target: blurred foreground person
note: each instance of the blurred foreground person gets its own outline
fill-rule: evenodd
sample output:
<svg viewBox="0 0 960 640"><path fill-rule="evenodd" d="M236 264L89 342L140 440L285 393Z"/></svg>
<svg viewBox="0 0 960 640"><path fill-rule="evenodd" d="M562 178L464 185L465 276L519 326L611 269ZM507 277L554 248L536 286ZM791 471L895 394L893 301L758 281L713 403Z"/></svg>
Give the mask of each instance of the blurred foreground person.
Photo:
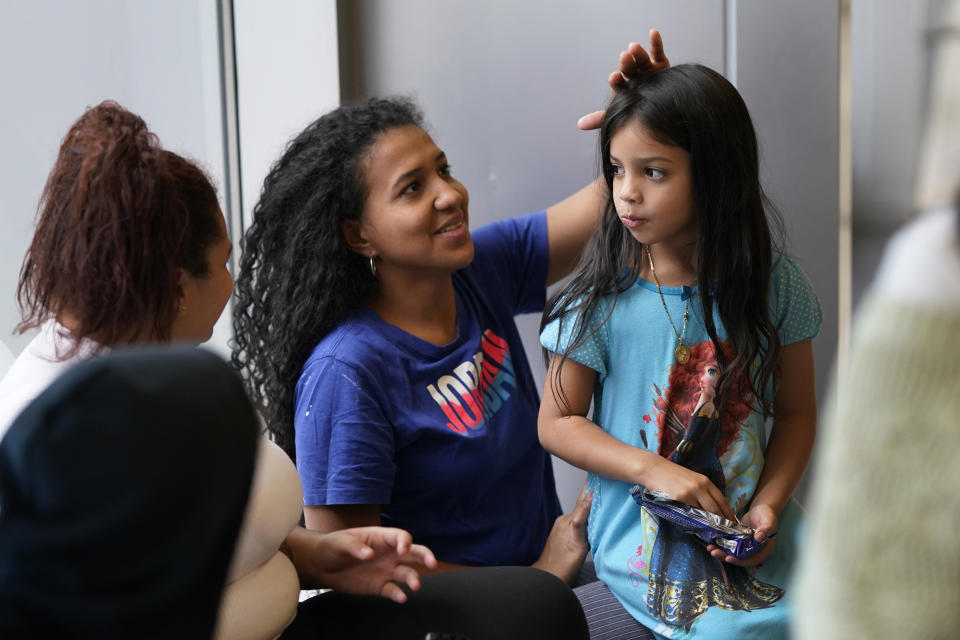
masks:
<svg viewBox="0 0 960 640"><path fill-rule="evenodd" d="M960 550L955 539L960 526L960 469L955 460L960 441L960 206L956 199L960 159L960 1L948 5L938 43L931 114L918 174L917 209L923 212L892 239L854 325L850 364L828 409L812 497L811 536L798 581L800 595L795 630L799 639L900 638L946 639L960 637Z"/></svg>

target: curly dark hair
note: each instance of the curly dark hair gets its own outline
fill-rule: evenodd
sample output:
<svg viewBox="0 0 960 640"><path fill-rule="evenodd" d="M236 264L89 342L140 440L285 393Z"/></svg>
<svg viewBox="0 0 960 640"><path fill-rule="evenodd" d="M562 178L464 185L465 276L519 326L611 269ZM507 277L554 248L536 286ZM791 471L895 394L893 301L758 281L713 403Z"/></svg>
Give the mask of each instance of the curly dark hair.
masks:
<svg viewBox="0 0 960 640"><path fill-rule="evenodd" d="M783 225L779 213L765 196L760 183L758 143L749 112L740 94L722 75L702 65L688 64L662 69L629 81L616 92L606 111L600 134L600 168L607 187L606 211L584 254L576 276L550 300L545 309L540 328L554 321L577 317L590 318L605 295L615 297L630 287L636 277L623 267L642 265L642 245L634 240L619 219L612 199L614 169L610 160L611 137L630 121L638 121L658 140L689 152L692 186L699 231L696 250L697 283L715 283L699 287L699 301L706 329L722 367L720 394L746 373L751 383L745 390L754 394L763 412L773 412L764 389L775 388L778 381L777 361L782 347L769 311L768 295L773 256L782 243ZM554 372L559 402L567 404L559 376L565 359L589 337L586 322L576 322L572 338ZM712 310L714 305L735 349L730 358L720 344Z"/></svg>
<svg viewBox="0 0 960 640"><path fill-rule="evenodd" d="M268 430L276 442L295 460L293 413L295 383L312 348L351 312L367 304L378 287L365 258L347 247L342 230L343 221L360 219L367 195L364 162L374 144L386 131L405 126L423 127L422 113L412 101L404 98L375 98L360 104L343 106L317 119L292 141L266 177L260 198L253 210L253 222L244 235L233 311L234 333L232 363L242 372L250 396L260 405Z"/></svg>
<svg viewBox="0 0 960 640"><path fill-rule="evenodd" d="M115 344L137 336L160 341L167 339L177 312L179 295L176 268L181 267L197 277L207 274L207 250L219 236L217 192L204 172L191 161L161 148L155 135L149 131L143 119L110 100L88 109L72 126L63 140L40 201L35 232L21 268L17 297L23 315L17 331L35 328L50 318L69 316L76 349L81 338L94 336L101 345Z"/></svg>

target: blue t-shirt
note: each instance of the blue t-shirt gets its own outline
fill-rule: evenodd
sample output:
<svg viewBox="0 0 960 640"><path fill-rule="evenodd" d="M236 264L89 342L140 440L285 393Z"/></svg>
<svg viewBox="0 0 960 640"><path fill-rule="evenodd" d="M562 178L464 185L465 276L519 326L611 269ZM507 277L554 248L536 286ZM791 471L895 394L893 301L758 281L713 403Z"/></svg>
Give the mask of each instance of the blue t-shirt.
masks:
<svg viewBox="0 0 960 640"><path fill-rule="evenodd" d="M663 303L654 284L638 278L633 286L618 297L608 320L601 324L610 309L610 298L604 300L588 322L588 339L569 357L597 371L592 421L621 441L668 457L675 450L682 433L697 415L716 420L710 427L715 440L703 449L701 472L721 474L725 496L740 516L746 511L763 468L766 445L765 420L754 401L728 401L726 406L714 406L712 392L716 361L713 345L707 335L695 287L662 287ZM707 559L702 572L683 566L701 551L691 549L685 539L676 544L667 534L658 542L658 521L635 503L629 492L632 485L590 473L588 483L594 494L587 531L598 575L630 613L659 636L672 638L769 639L786 637L789 601L785 591L798 549L799 506L792 500L779 518L775 553L758 569L749 570L739 585L728 591L713 559ZM810 282L795 260L779 255L771 271L769 299L771 318L783 345L816 336L823 314ZM552 352L563 352L580 318L568 316L545 327L540 342ZM692 355L684 366L676 360L677 339L664 311L664 303L678 331L686 308L690 314L684 341ZM732 349L715 309L716 329L724 349Z"/></svg>
<svg viewBox="0 0 960 640"><path fill-rule="evenodd" d="M429 546L441 560L468 565L530 564L538 558L559 510L550 457L537 440L538 393L514 320L515 314L543 309L548 259L546 216L542 212L492 223L474 232L475 258L469 266L453 275L457 312L457 336L450 344L436 346L383 321L369 308L348 318L319 342L305 363L295 394L295 440L305 505L380 504L383 525L406 528L417 542Z"/></svg>

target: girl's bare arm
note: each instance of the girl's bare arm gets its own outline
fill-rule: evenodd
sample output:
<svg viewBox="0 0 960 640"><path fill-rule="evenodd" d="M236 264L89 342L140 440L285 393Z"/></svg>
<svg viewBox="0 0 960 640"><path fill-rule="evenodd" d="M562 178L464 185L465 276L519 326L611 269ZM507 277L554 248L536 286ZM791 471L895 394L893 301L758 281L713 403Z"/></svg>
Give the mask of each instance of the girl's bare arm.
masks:
<svg viewBox="0 0 960 640"><path fill-rule="evenodd" d="M597 374L593 369L569 359L564 362L559 381L566 395L566 405L560 399L556 371L561 357L555 355L550 362L538 420L538 431L541 442L547 450L579 468L624 482L641 484L649 489L665 491L670 497L724 516L731 519L735 517L724 495L707 477L675 464L655 453L628 444L616 439L586 417Z"/></svg>
<svg viewBox="0 0 960 640"><path fill-rule="evenodd" d="M752 501L753 506L762 504L769 505L777 514L781 513L800 480L809 462L816 433L817 415L813 350L811 338L783 346L779 361L781 375L779 389L774 402L774 420L770 440L767 447L764 467Z"/></svg>

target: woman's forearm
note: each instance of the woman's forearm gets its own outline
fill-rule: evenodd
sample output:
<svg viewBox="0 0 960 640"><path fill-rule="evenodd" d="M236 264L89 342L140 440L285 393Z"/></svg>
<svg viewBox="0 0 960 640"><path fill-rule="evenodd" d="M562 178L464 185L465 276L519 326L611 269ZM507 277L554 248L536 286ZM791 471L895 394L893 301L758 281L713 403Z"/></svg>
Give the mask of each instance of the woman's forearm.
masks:
<svg viewBox="0 0 960 640"><path fill-rule="evenodd" d="M602 216L606 200L606 186L601 179L596 179L575 193L546 210L548 232L549 260L547 285L553 284L572 272L579 260L584 247L596 228Z"/></svg>

